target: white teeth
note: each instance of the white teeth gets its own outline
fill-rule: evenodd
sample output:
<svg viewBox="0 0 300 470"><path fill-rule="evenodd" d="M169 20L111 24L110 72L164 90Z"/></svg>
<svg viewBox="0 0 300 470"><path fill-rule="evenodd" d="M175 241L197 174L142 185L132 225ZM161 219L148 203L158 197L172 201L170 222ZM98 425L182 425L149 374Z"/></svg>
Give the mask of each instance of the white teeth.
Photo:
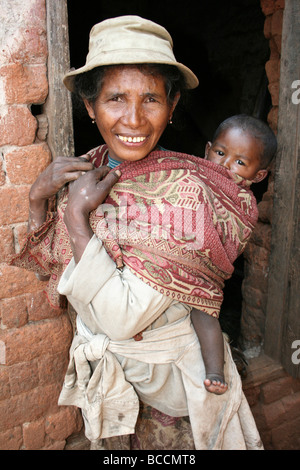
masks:
<svg viewBox="0 0 300 470"><path fill-rule="evenodd" d="M140 136L138 137L127 137L119 135L118 136L118 137L121 141L126 142L133 143L131 142L136 143L142 142L147 138L145 137Z"/></svg>

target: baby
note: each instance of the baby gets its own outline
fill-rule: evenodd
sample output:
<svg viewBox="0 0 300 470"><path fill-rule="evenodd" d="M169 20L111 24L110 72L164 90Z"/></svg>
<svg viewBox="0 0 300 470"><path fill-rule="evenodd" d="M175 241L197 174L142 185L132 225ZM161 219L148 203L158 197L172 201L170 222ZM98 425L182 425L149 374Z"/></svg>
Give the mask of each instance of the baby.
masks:
<svg viewBox="0 0 300 470"><path fill-rule="evenodd" d="M221 165L236 174L254 183L262 181L267 175L270 164L276 152L277 146L276 137L270 128L261 120L245 115L237 115L227 119L220 124L215 133L212 142L207 143L205 151L205 159ZM220 394L226 392L228 386L225 381L223 369L224 361L223 337L218 320L195 308L191 312L193 324L201 345L203 359L206 369L206 377L204 384L207 390L213 393Z"/></svg>

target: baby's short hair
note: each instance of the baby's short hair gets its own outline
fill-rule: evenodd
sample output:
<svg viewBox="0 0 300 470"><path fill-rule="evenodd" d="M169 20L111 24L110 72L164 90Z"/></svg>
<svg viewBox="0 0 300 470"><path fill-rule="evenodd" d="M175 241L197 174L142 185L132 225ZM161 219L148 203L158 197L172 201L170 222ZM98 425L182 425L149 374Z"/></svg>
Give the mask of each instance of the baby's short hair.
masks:
<svg viewBox="0 0 300 470"><path fill-rule="evenodd" d="M263 121L257 118L244 114L235 115L226 119L220 124L215 132L213 138L213 142L217 139L220 134L228 130L228 129L237 128L248 133L261 142L263 146L263 151L261 155L261 169L265 169L269 166L271 162L274 157L277 150L277 141L274 133L268 125Z"/></svg>

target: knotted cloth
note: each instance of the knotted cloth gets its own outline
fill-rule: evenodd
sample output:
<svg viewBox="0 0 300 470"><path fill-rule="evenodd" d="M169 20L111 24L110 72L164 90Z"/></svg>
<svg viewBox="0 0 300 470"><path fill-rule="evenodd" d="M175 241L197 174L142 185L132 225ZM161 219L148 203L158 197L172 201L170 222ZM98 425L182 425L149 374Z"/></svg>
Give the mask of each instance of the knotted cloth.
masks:
<svg viewBox="0 0 300 470"><path fill-rule="evenodd" d="M123 341L111 341L104 335L93 335L85 328L80 335L80 323L78 334L74 337L70 352L70 361L62 390L59 399L59 405L74 405L81 408L85 423L85 435L92 441L102 438L134 433L139 407L138 397L132 385L128 382L116 355L149 363L165 364L174 363L181 370L195 446L197 450L240 449L262 449L262 444L252 415L242 390L240 378L231 356L229 344L224 340L225 371L229 387L228 392L220 396L207 392L203 385L205 370L201 356L199 341L191 325L190 315L188 315L162 328L145 331L143 341L137 342L132 339ZM138 369L135 386L141 381L140 369ZM150 391L157 387L147 380Z"/></svg>
<svg viewBox="0 0 300 470"><path fill-rule="evenodd" d="M131 384L125 380L123 371L121 366L112 353L107 350L109 343L109 338L102 334L95 335L90 342L78 335L74 337L70 351L70 361L59 400L59 405L72 405L81 408L85 424L85 434L91 440L119 435L133 434L139 409L139 400ZM95 371L92 371L90 363L98 361Z"/></svg>

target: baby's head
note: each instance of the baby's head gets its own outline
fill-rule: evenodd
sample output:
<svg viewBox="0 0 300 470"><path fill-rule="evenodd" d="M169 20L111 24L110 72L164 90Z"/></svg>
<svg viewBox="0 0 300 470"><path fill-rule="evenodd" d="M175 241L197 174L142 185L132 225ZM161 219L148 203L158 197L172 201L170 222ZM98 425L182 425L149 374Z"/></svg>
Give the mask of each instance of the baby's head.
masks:
<svg viewBox="0 0 300 470"><path fill-rule="evenodd" d="M213 137L213 141L207 143L205 151L205 158L221 165L244 178L256 182L262 181L267 176L269 167L277 149L277 143L276 138L273 132L267 124L259 119L247 115L241 114L229 118L222 122L217 129Z"/></svg>

